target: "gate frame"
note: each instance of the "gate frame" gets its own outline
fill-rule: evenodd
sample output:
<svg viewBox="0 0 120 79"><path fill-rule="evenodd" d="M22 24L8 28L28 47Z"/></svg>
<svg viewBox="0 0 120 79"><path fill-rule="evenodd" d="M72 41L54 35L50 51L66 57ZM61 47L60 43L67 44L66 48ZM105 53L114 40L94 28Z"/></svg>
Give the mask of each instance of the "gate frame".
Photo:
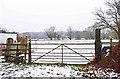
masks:
<svg viewBox="0 0 120 79"><path fill-rule="evenodd" d="M32 63L33 63L39 59L45 56L58 48L61 47L62 52L60 53L62 54L61 61L61 65L65 64L63 62L63 57L64 59L63 54L64 54L63 49L64 51L63 47L65 47L70 50L74 52L76 54L80 55L80 57L82 57L89 61L91 60L89 59L77 52L71 48L70 48L64 44L61 44L59 45L48 52L41 56L35 59Z"/></svg>

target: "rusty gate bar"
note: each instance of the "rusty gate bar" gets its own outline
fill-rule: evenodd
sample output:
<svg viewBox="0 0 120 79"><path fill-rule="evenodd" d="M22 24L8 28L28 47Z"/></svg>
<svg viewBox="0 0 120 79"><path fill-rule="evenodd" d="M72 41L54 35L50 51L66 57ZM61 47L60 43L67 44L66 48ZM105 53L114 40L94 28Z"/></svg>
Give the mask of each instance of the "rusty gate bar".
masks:
<svg viewBox="0 0 120 79"><path fill-rule="evenodd" d="M63 63L63 44L61 44L62 56L62 65Z"/></svg>
<svg viewBox="0 0 120 79"><path fill-rule="evenodd" d="M91 59L89 59L77 52L67 46L63 44L64 46L75 53L79 55L87 60L91 61L89 60Z"/></svg>

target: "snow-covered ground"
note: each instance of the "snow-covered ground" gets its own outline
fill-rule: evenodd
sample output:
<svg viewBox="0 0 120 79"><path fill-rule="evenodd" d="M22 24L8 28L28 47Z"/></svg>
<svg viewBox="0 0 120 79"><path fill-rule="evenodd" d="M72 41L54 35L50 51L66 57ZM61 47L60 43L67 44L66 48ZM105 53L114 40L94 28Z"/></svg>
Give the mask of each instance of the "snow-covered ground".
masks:
<svg viewBox="0 0 120 79"><path fill-rule="evenodd" d="M93 67L84 67L72 65L63 65L65 66L57 65L40 65L36 64L30 65L16 65L12 63L13 64L5 63L0 63L0 78L3 77L118 77L118 74L113 71L115 70L109 69L109 71L105 70L107 71L103 71L103 70L99 68L100 69L97 69Z"/></svg>

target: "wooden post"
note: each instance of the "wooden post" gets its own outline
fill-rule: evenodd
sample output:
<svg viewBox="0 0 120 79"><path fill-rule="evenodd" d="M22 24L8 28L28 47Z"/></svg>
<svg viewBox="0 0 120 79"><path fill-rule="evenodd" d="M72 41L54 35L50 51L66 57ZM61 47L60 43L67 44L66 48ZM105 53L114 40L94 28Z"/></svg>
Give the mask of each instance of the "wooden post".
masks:
<svg viewBox="0 0 120 79"><path fill-rule="evenodd" d="M28 37L26 35L26 37L22 39L24 40L23 44L25 44L24 47L24 62L26 65L26 59L27 49L27 45Z"/></svg>
<svg viewBox="0 0 120 79"><path fill-rule="evenodd" d="M110 38L110 55L112 52L112 38Z"/></svg>
<svg viewBox="0 0 120 79"><path fill-rule="evenodd" d="M9 54L10 44L8 41L6 45L6 50L5 54L4 58L5 56L5 62L8 62L9 55L8 57Z"/></svg>
<svg viewBox="0 0 120 79"><path fill-rule="evenodd" d="M95 32L95 55L96 63L99 64L99 62L101 59L101 46L102 48L101 39L100 32L101 30L100 29L96 29Z"/></svg>
<svg viewBox="0 0 120 79"><path fill-rule="evenodd" d="M31 64L31 39L29 39L29 43L28 52L29 50L28 55L28 64Z"/></svg>
<svg viewBox="0 0 120 79"><path fill-rule="evenodd" d="M7 43L5 55L5 61L8 62L10 57L9 53L10 54L9 48L10 49L12 43L13 45L13 39L12 38L8 38L7 41Z"/></svg>
<svg viewBox="0 0 120 79"><path fill-rule="evenodd" d="M19 64L19 48L17 44L16 54L15 61L16 64Z"/></svg>

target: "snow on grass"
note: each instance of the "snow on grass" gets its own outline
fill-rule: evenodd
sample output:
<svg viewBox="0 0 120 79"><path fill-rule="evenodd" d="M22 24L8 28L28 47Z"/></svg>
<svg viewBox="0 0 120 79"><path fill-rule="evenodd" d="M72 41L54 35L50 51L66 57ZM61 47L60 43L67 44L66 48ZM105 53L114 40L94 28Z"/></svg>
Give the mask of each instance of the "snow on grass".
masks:
<svg viewBox="0 0 120 79"><path fill-rule="evenodd" d="M112 69L106 72L99 68L100 69L97 69L93 67L83 67L76 65L78 66L74 65L66 65L62 66L58 65L43 65L45 64L41 65L36 64L30 65L18 65L6 63L0 63L0 77L117 77L118 74L113 71L115 70L112 70Z"/></svg>

